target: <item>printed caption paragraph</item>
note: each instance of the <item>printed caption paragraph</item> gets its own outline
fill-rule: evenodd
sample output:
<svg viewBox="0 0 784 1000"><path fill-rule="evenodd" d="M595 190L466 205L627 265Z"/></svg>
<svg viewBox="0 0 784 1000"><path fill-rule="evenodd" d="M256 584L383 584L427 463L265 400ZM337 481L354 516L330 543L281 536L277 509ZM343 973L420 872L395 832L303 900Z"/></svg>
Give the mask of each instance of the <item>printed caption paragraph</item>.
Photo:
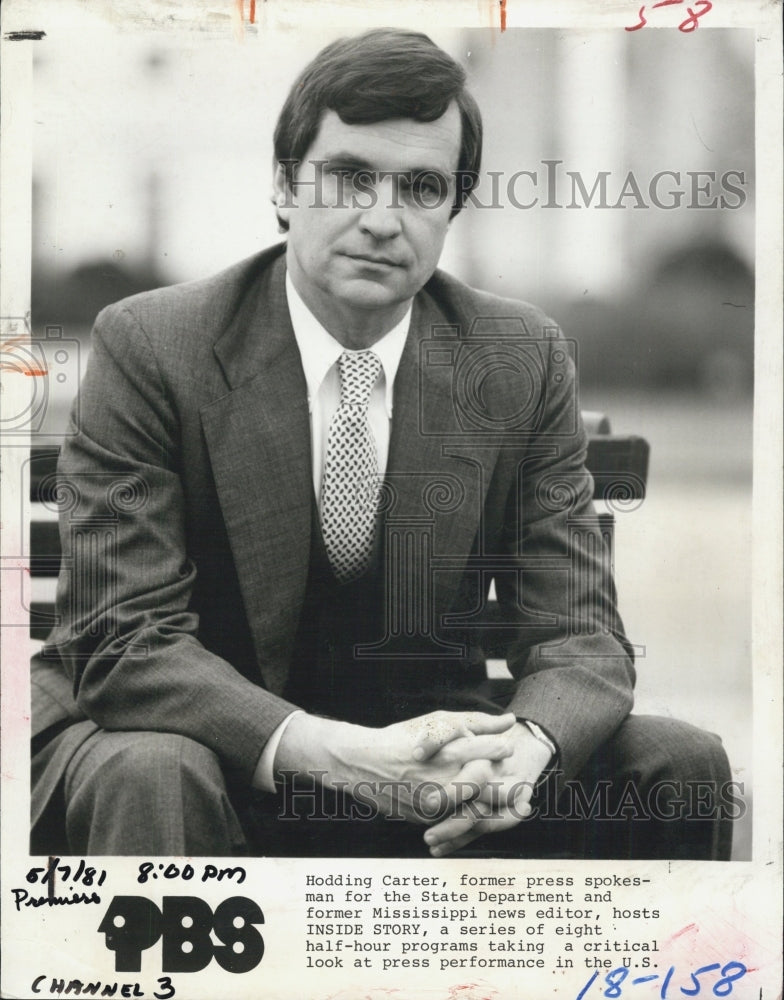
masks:
<svg viewBox="0 0 784 1000"><path fill-rule="evenodd" d="M337 873L327 875L305 874L303 887L305 967L335 969L351 966L389 971L405 968L472 969L527 968L580 969L655 968L659 945L655 931L660 911L638 903L635 890L651 880L632 876L589 877L516 875L402 876L398 875L364 876ZM640 928L640 937L629 937L629 920Z"/></svg>

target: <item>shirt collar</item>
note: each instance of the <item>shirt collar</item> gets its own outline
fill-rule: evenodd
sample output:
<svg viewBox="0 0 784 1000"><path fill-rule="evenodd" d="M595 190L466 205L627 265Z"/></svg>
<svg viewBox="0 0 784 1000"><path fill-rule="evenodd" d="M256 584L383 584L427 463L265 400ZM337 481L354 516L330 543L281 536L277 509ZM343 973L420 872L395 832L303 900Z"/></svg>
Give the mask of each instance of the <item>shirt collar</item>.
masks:
<svg viewBox="0 0 784 1000"><path fill-rule="evenodd" d="M345 349L322 325L304 303L294 286L287 271L286 278L286 294L291 321L301 358L308 391L308 399L310 409L326 376ZM411 306L401 321L370 348L379 358L385 378L385 405L388 418L392 418L392 407L394 382L406 340L411 316Z"/></svg>

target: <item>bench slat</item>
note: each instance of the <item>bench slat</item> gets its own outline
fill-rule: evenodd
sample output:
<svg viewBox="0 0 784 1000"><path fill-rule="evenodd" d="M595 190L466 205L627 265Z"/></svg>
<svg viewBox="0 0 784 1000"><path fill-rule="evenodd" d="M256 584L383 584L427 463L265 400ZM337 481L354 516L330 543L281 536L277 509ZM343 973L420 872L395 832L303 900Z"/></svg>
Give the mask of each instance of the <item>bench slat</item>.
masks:
<svg viewBox="0 0 784 1000"><path fill-rule="evenodd" d="M586 464L594 479L594 500L628 500L645 498L650 447L644 438L628 435L610 435L610 422L603 413L584 411L582 417L589 435ZM30 574L37 579L56 577L60 566L60 548L57 521L37 519L34 513L30 528ZM30 499L32 503L54 505L56 498L56 471L58 448L50 446L36 446L31 449L30 468ZM30 637L37 640L45 640L54 623L54 606L52 601L33 601L31 605ZM504 628L500 627L486 636L485 649L488 658L503 658ZM605 511L599 514L602 530L608 540L612 537L613 514ZM503 625L497 603L493 601L488 604L487 621Z"/></svg>
<svg viewBox="0 0 784 1000"><path fill-rule="evenodd" d="M32 519L30 525L30 550L31 554L29 565L31 577L40 577L55 576L59 573L60 563L60 546L58 522L49 520L45 521Z"/></svg>

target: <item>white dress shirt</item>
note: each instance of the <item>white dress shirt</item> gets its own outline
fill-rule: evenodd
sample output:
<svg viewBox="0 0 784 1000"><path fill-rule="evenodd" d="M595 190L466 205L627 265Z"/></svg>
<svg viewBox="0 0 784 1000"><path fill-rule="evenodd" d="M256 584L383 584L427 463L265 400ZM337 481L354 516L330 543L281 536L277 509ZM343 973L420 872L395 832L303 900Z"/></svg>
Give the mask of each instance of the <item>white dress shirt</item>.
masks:
<svg viewBox="0 0 784 1000"><path fill-rule="evenodd" d="M345 349L322 325L303 302L287 272L286 279L287 303L306 381L310 419L313 487L316 498L319 502L330 423L340 403L340 377L337 361ZM394 383L409 329L411 313L410 307L401 321L370 348L381 361L381 373L371 393L368 409L368 420L376 444L379 474L383 476L387 465L392 415ZM264 791L274 791L274 760L281 737L295 712L290 715L277 727L264 747L253 777L253 786Z"/></svg>
<svg viewBox="0 0 784 1000"><path fill-rule="evenodd" d="M340 403L340 377L337 362L346 349L323 327L303 302L287 273L286 280L286 293L292 325L300 354L307 387L311 429L314 493L319 501L330 423ZM368 421L376 443L379 473L383 476L386 470L392 415L394 382L407 337L411 314L410 308L397 325L369 348L377 355L381 363L381 374L371 393L368 409Z"/></svg>

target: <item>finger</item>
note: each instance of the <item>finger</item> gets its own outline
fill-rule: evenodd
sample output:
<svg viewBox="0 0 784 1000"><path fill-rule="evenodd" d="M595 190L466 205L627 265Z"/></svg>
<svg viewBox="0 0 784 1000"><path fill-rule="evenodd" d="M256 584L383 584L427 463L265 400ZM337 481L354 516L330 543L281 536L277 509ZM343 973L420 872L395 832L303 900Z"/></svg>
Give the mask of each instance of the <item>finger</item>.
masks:
<svg viewBox="0 0 784 1000"><path fill-rule="evenodd" d="M522 819L529 817L533 810L531 804L531 800L535 786L530 782L524 782L523 786L518 793L512 796L513 802L510 807L517 816Z"/></svg>
<svg viewBox="0 0 784 1000"><path fill-rule="evenodd" d="M491 814L477 819L472 824L468 818L451 817L427 832L424 838L432 857L440 857L452 853L471 842L483 834L497 828L496 821L500 821L500 816L496 814ZM474 803L470 803L468 807L473 809ZM465 807L461 807L461 814Z"/></svg>
<svg viewBox="0 0 784 1000"><path fill-rule="evenodd" d="M477 798L466 799L457 803L452 813L432 825L425 835L425 840L428 846L436 846L458 838L477 828L482 832L508 829L530 816L532 809L530 803L530 792L524 789L515 795L510 795L510 786L495 782L492 788L492 795L488 798L488 785Z"/></svg>
<svg viewBox="0 0 784 1000"><path fill-rule="evenodd" d="M445 782L439 791L432 791L424 798L423 805L428 811L428 817L431 822L437 818L452 814L457 805L479 797L493 773L491 763L486 760L475 760L465 765L453 780Z"/></svg>
<svg viewBox="0 0 784 1000"><path fill-rule="evenodd" d="M453 740L478 734L489 734L505 732L517 721L511 713L499 716L475 712L436 712L418 720L419 728L414 733L414 743L413 758L420 761L428 759Z"/></svg>
<svg viewBox="0 0 784 1000"><path fill-rule="evenodd" d="M507 778L496 778L494 770L478 796L479 800L487 804L495 811L510 809L517 813L519 818L525 818L532 812L530 803L535 787L535 783L525 780L511 781Z"/></svg>
<svg viewBox="0 0 784 1000"><path fill-rule="evenodd" d="M460 830L456 824L447 825L448 821L444 821L439 827L434 827L425 834L425 841L432 857L441 857L452 853L462 848L484 834L503 831L512 828L520 822L520 817L508 810L497 812L493 812L472 825Z"/></svg>
<svg viewBox="0 0 784 1000"><path fill-rule="evenodd" d="M496 735L488 735L459 737L442 747L435 757L435 762L454 763L461 765L480 759L496 761L503 760L513 755L514 747L506 732Z"/></svg>
<svg viewBox="0 0 784 1000"><path fill-rule="evenodd" d="M514 714L510 712L500 715L494 715L478 712L469 712L464 715L465 724L469 731L477 735L505 732L515 725L517 720Z"/></svg>
<svg viewBox="0 0 784 1000"><path fill-rule="evenodd" d="M476 799L472 799L458 803L453 812L435 824L426 833L424 837L427 847L435 847L467 834L491 815L490 806Z"/></svg>
<svg viewBox="0 0 784 1000"><path fill-rule="evenodd" d="M424 760L429 758L439 751L442 747L456 738L467 737L471 735L465 723L464 718L465 713L456 713L440 711L411 721L415 727L412 734L414 743L413 756L415 760Z"/></svg>
<svg viewBox="0 0 784 1000"><path fill-rule="evenodd" d="M473 830L453 840L436 845L429 848L432 857L444 857L466 846L483 834L475 827Z"/></svg>
<svg viewBox="0 0 784 1000"><path fill-rule="evenodd" d="M494 774L493 764L487 759L471 760L463 766L455 779L449 785L472 784L479 787L474 797L478 797L486 787L488 782L493 778Z"/></svg>

